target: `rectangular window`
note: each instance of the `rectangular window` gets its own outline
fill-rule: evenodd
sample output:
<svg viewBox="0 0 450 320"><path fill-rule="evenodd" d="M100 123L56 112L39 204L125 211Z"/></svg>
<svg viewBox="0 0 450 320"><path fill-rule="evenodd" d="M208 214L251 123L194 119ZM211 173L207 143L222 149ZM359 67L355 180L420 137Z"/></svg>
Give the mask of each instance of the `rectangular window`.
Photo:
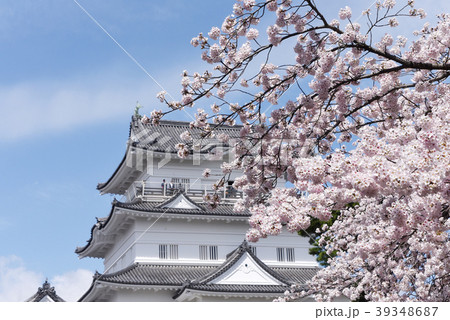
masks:
<svg viewBox="0 0 450 320"><path fill-rule="evenodd" d="M172 189L176 189L186 191L188 191L190 187L190 179L188 178L173 178L172 177L171 182L169 185Z"/></svg>
<svg viewBox="0 0 450 320"><path fill-rule="evenodd" d="M257 250L255 246L250 246L250 249L252 253L256 256L257 254Z"/></svg>
<svg viewBox="0 0 450 320"><path fill-rule="evenodd" d="M168 258L167 251L167 245L160 244L159 247L159 258L162 259L166 259Z"/></svg>
<svg viewBox="0 0 450 320"><path fill-rule="evenodd" d="M286 248L286 261L291 262L295 262L295 259L294 248Z"/></svg>
<svg viewBox="0 0 450 320"><path fill-rule="evenodd" d="M172 245L174 244L169 245L165 244L160 244L159 247L159 258L162 259L170 259L175 260L173 259L178 259L178 245Z"/></svg>
<svg viewBox="0 0 450 320"><path fill-rule="evenodd" d="M284 261L291 262L295 262L295 253L294 248L276 248L277 260L277 261L284 262Z"/></svg>
<svg viewBox="0 0 450 320"><path fill-rule="evenodd" d="M201 245L199 247L199 256L200 260L206 260L208 259L207 252L207 246Z"/></svg>
<svg viewBox="0 0 450 320"><path fill-rule="evenodd" d="M218 260L218 246L215 245L211 246L204 245L200 245L199 248L199 256L200 260Z"/></svg>
<svg viewBox="0 0 450 320"><path fill-rule="evenodd" d="M284 248L276 248L277 257L277 261L285 261L285 252Z"/></svg>
<svg viewBox="0 0 450 320"><path fill-rule="evenodd" d="M174 260L178 259L178 245L170 245L169 247L169 251L170 259Z"/></svg>
<svg viewBox="0 0 450 320"><path fill-rule="evenodd" d="M218 247L216 246L210 246L209 249L209 256L210 260L218 260Z"/></svg>

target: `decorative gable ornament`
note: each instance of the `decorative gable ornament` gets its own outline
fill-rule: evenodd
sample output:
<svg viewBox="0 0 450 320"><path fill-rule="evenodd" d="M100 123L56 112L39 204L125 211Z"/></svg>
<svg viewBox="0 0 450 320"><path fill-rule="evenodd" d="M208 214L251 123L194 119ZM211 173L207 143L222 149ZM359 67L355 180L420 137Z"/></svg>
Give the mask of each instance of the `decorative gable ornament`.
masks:
<svg viewBox="0 0 450 320"><path fill-rule="evenodd" d="M43 283L42 287L39 287L38 290L33 296L26 300L26 302L65 302L61 297L56 294L55 288L51 286L49 282L47 280Z"/></svg>
<svg viewBox="0 0 450 320"><path fill-rule="evenodd" d="M211 284L241 284L264 285L282 285L285 284L275 278L271 275L255 262L248 252L245 252L235 264L223 274L209 282Z"/></svg>
<svg viewBox="0 0 450 320"><path fill-rule="evenodd" d="M179 193L175 196L159 206L159 208L168 209L184 209L191 210L204 211L203 209L198 206L184 195L181 191L180 193Z"/></svg>

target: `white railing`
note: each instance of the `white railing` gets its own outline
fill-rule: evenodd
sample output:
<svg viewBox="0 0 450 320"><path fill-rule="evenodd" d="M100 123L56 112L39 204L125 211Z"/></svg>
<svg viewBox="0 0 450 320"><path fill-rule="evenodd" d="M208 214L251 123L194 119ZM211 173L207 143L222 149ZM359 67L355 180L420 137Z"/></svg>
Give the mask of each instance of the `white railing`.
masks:
<svg viewBox="0 0 450 320"><path fill-rule="evenodd" d="M165 182L161 183L145 181L136 181L128 192L128 196L130 200L136 199L149 200L155 199L163 197L163 198L170 197L180 191L184 192L188 196L196 199L201 198L202 200L204 196L209 193L213 193L212 184L205 184L175 183ZM218 192L222 199L229 200L236 200L242 198L243 196L242 192L238 191L231 186L225 186L225 188L220 189Z"/></svg>

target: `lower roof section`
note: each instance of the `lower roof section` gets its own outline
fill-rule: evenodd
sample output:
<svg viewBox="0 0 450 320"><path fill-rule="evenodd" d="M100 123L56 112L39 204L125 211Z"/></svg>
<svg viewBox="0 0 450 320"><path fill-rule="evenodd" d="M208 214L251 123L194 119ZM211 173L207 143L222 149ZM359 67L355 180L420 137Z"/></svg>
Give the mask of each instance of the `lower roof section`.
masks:
<svg viewBox="0 0 450 320"><path fill-rule="evenodd" d="M89 290L78 301L95 301L103 299L103 292L123 289L144 290L165 288L172 291L171 299L181 301L192 299L192 297L201 297L203 292L205 296L212 294L225 297L237 294L250 297L265 295L276 297L281 295L294 284L302 286L306 285L307 281L311 280L318 271L318 267L269 267L251 253L248 244L244 243L231 253L226 261L221 265L169 265L136 263L120 271L108 274L96 274ZM263 272L277 281L270 284L249 282L242 278L234 283L227 283L219 280L224 275L242 272L243 267L249 264L249 259L262 268L256 272Z"/></svg>
<svg viewBox="0 0 450 320"><path fill-rule="evenodd" d="M105 283L110 283L132 285L156 285L181 286L189 279L196 279L205 275L216 269L218 266L198 265L161 265L136 263L129 267L120 271L114 273L102 275L98 274L94 277L94 281L101 281Z"/></svg>

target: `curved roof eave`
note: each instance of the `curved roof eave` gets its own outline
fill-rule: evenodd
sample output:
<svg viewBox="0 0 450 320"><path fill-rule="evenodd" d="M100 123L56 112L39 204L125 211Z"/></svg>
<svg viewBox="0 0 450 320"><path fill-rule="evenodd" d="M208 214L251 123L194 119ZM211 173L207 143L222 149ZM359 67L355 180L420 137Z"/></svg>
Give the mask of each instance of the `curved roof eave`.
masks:
<svg viewBox="0 0 450 320"><path fill-rule="evenodd" d="M135 212L159 215L166 213L171 217L176 217L189 219L194 218L217 219L230 219L247 220L249 216L249 213L235 214L232 213L228 214L209 214L207 210L203 211L184 209L173 209L159 208L160 204L152 208L131 208L126 205L138 206L136 203L131 204L123 203L115 199L112 201L112 207L109 215L104 220L97 219L97 223L91 228L91 236L84 247L80 247L76 248L75 253L81 257L85 257L89 256L89 252L92 250L95 243L96 232L106 228L110 225L110 221L116 216L116 208L123 209L123 212ZM194 201L191 200L188 196L184 195L186 199L197 205ZM174 199L178 196L177 194L163 203ZM144 202L140 204L146 204ZM98 255L93 257L99 257Z"/></svg>
<svg viewBox="0 0 450 320"><path fill-rule="evenodd" d="M102 220L101 220L97 218L97 223L92 226L91 231L91 235L85 246L76 248L75 253L79 255L80 259L81 258L89 256L87 252L90 249L92 249L93 242L95 241L94 237L95 237L96 230L100 230L104 228L112 218L115 207L115 202L118 201L114 199L112 207L110 213L106 219Z"/></svg>
<svg viewBox="0 0 450 320"><path fill-rule="evenodd" d="M111 176L106 182L102 183L98 183L97 188L102 194L105 193L104 190L111 182L118 173L121 168L125 162L126 161L127 151L124 156L119 165Z"/></svg>
<svg viewBox="0 0 450 320"><path fill-rule="evenodd" d="M125 154L120 163L110 178L106 182L97 184L97 190L99 190L102 195L107 193L112 194L116 194L123 195L129 187L143 172L137 169L132 163L133 158L132 151L130 152L131 148L127 147Z"/></svg>

